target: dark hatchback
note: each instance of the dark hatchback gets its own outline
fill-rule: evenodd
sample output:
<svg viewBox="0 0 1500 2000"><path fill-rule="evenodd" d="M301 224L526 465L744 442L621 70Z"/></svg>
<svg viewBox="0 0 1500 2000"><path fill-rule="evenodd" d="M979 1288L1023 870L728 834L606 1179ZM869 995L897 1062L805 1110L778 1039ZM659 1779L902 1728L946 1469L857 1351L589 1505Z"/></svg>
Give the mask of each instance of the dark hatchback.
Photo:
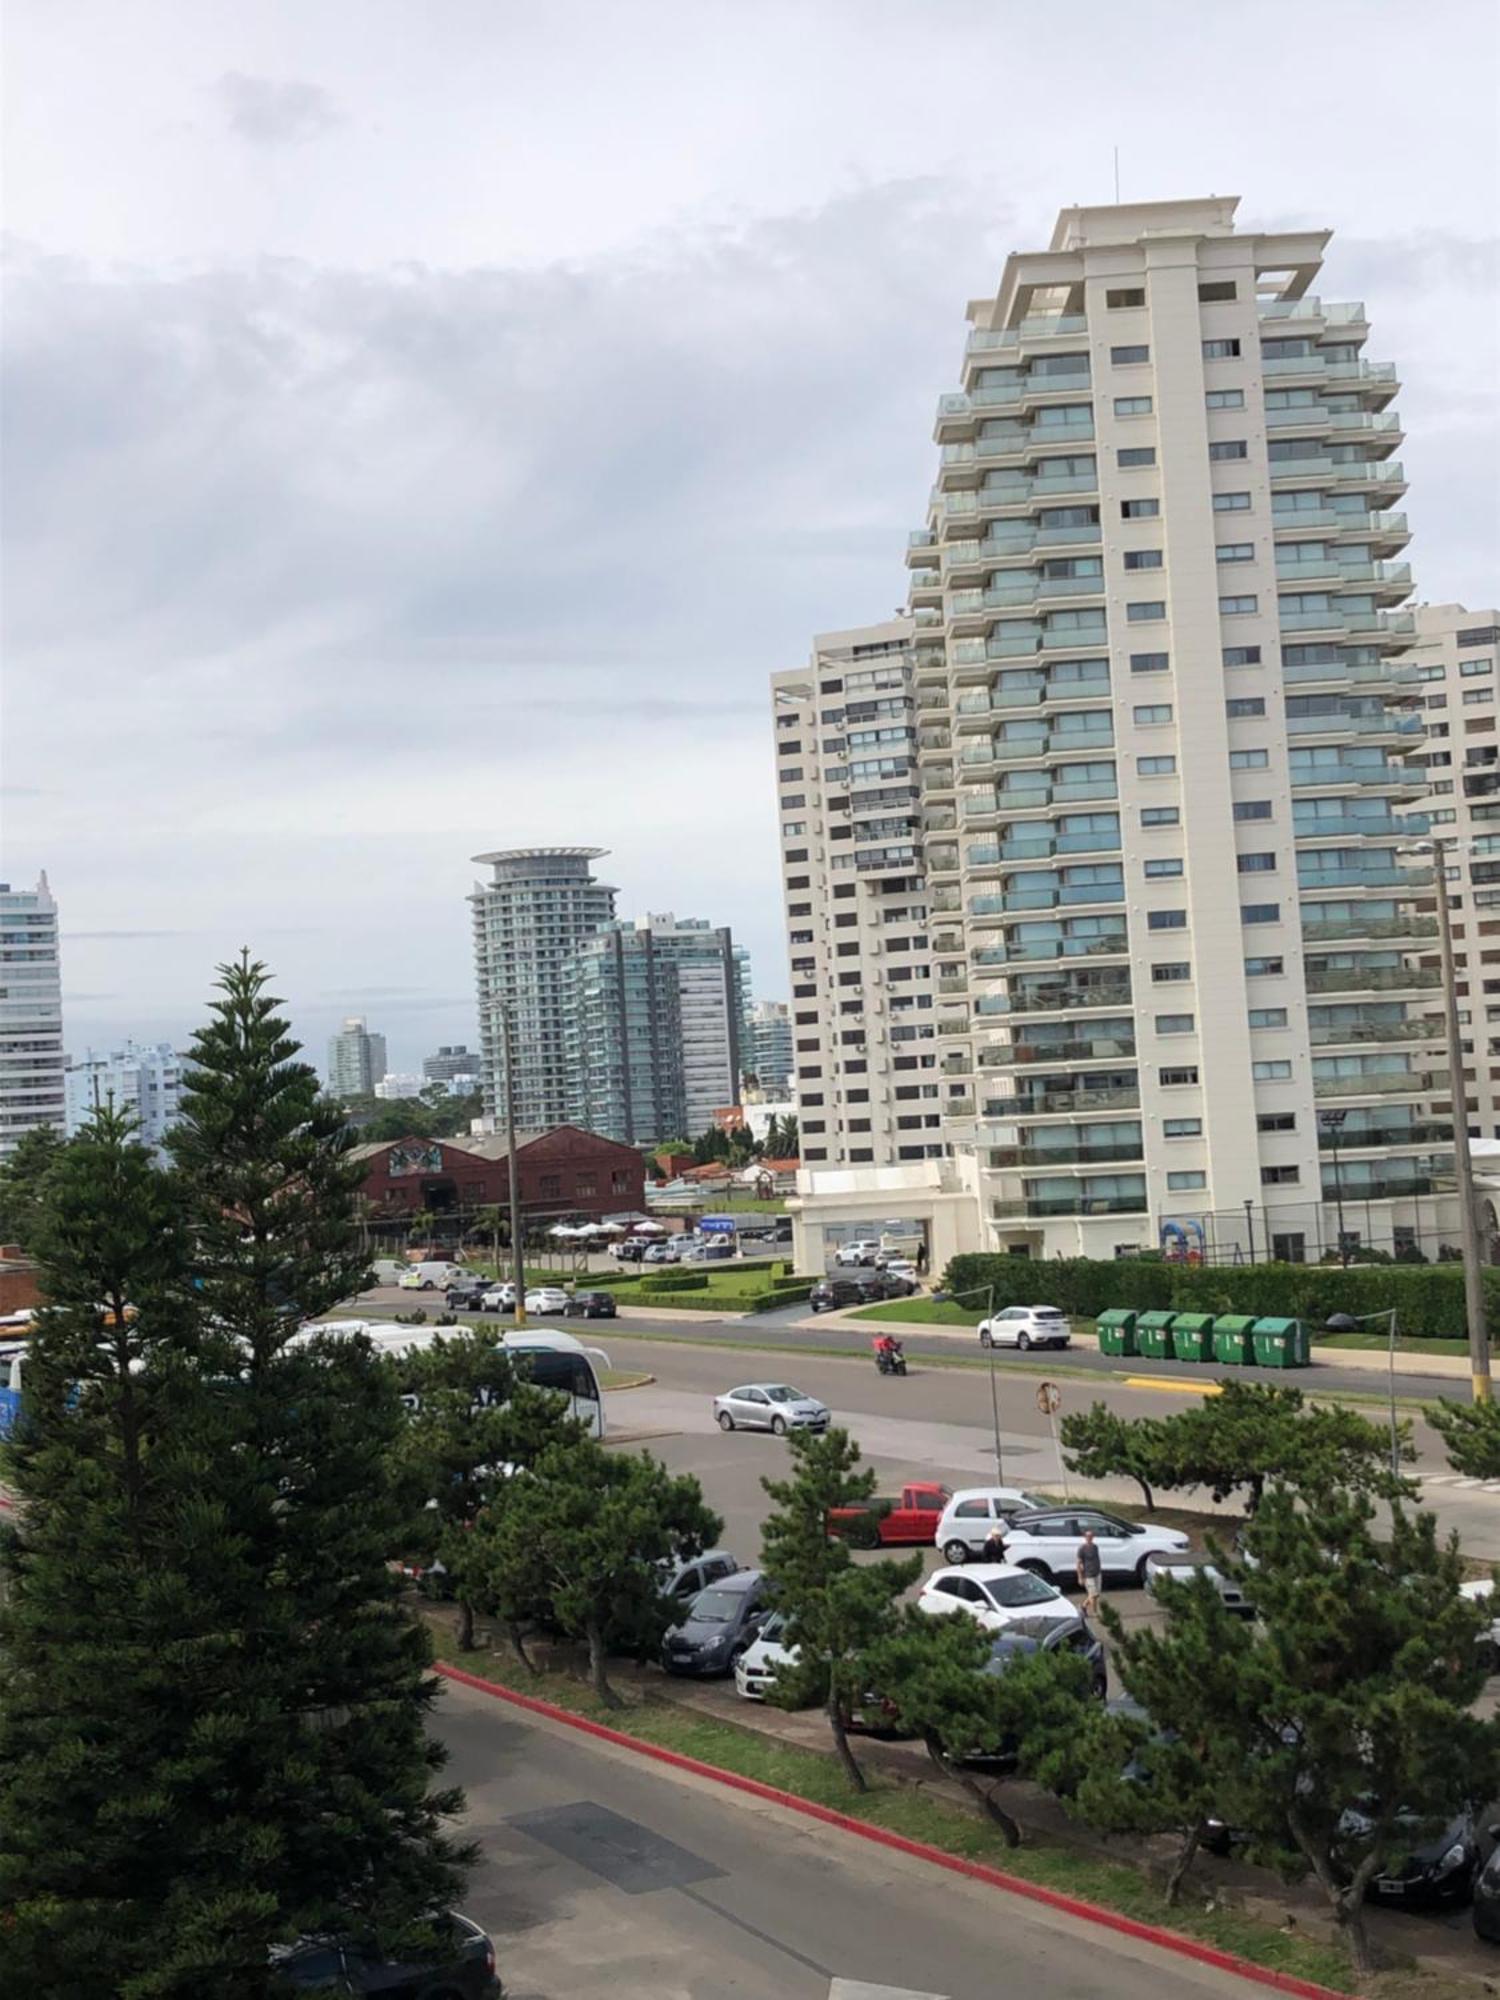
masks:
<svg viewBox="0 0 1500 2000"><path fill-rule="evenodd" d="M712 1675L732 1673L736 1661L757 1636L769 1604L764 1576L759 1570L749 1569L723 1577L703 1590L686 1606L680 1622L669 1629L662 1642L661 1661L666 1672L685 1675Z"/></svg>
<svg viewBox="0 0 1500 2000"><path fill-rule="evenodd" d="M612 1293L604 1290L582 1290L572 1294L565 1310L567 1314L593 1318L612 1318L617 1316L617 1303Z"/></svg>
<svg viewBox="0 0 1500 2000"><path fill-rule="evenodd" d="M916 1288L911 1282L897 1275L871 1269L850 1273L836 1273L823 1278L813 1288L808 1300L813 1313L861 1305L910 1296Z"/></svg>
<svg viewBox="0 0 1500 2000"><path fill-rule="evenodd" d="M445 1296L447 1305L450 1309L461 1311L473 1311L482 1309L482 1302L486 1294L493 1289L495 1281L485 1278L467 1278L455 1282L446 1288Z"/></svg>
<svg viewBox="0 0 1500 2000"><path fill-rule="evenodd" d="M291 1991L311 1991L337 1995L377 1995L382 2000L502 2000L503 1991L490 1938L476 1923L454 1912L439 1920L440 1941L434 1957L417 1962L391 1959L353 1940L308 1938L274 1955L275 1971Z"/></svg>
<svg viewBox="0 0 1500 2000"><path fill-rule="evenodd" d="M1399 1864L1373 1878L1366 1893L1368 1901L1426 1908L1451 1908L1467 1902L1473 1892L1481 1858L1476 1829L1470 1814L1455 1815L1438 1833L1419 1839ZM1367 1824L1357 1811L1346 1813L1342 1824L1356 1836Z"/></svg>

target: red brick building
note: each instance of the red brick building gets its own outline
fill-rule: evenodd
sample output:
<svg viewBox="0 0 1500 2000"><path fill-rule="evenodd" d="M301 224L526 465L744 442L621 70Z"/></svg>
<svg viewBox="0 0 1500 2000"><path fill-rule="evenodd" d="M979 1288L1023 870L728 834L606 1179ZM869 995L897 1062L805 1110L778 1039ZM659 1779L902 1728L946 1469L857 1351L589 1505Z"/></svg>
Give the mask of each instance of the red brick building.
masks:
<svg viewBox="0 0 1500 2000"><path fill-rule="evenodd" d="M440 1215L510 1202L507 1150L504 1134L476 1137L441 1139L414 1138L365 1144L352 1149L367 1170L362 1192L378 1215L424 1210ZM517 1159L522 1210L526 1222L577 1216L597 1220L625 1211L644 1211L645 1163L637 1149L566 1124L545 1132L517 1134Z"/></svg>

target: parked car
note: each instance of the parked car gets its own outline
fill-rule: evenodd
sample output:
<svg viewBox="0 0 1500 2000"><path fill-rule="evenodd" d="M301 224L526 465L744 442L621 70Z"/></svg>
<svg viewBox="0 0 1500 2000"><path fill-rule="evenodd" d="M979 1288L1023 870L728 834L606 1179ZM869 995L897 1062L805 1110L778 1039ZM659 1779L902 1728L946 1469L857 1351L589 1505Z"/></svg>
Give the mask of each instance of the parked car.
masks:
<svg viewBox="0 0 1500 2000"><path fill-rule="evenodd" d="M1500 1824L1493 1824L1486 1829L1487 1835L1496 1845L1474 1881L1472 1920L1475 1933L1486 1941L1500 1943Z"/></svg>
<svg viewBox="0 0 1500 2000"><path fill-rule="evenodd" d="M563 1310L570 1315L576 1314L588 1318L612 1318L617 1316L617 1301L609 1290L576 1290L569 1298Z"/></svg>
<svg viewBox="0 0 1500 2000"><path fill-rule="evenodd" d="M296 1988L348 1994L381 1994L407 2000L502 2000L492 1940L476 1923L454 1912L439 1919L439 1946L433 1957L419 1962L389 1958L364 1941L342 1938L304 1938L289 1946L272 1948L272 1961L282 1980Z"/></svg>
<svg viewBox="0 0 1500 2000"><path fill-rule="evenodd" d="M1043 1611L1058 1619L1075 1616L1060 1592L1040 1577L1009 1563L936 1569L926 1580L917 1599L917 1609L933 1615L968 1614L988 1630L997 1633L1020 1620L1034 1619Z"/></svg>
<svg viewBox="0 0 1500 2000"><path fill-rule="evenodd" d="M879 1300L901 1299L912 1296L920 1287L914 1273L909 1276L893 1266L859 1272L855 1281L864 1291L867 1297Z"/></svg>
<svg viewBox="0 0 1500 2000"><path fill-rule="evenodd" d="M995 1525L1006 1526L1014 1515L1046 1509L1047 1502L1021 1489L990 1487L978 1489L964 1489L952 1494L937 1527L936 1542L947 1564L960 1565L979 1552Z"/></svg>
<svg viewBox="0 0 1500 2000"><path fill-rule="evenodd" d="M826 1405L789 1385L778 1383L757 1383L735 1388L715 1398L713 1408L715 1417L721 1429L727 1432L737 1429L765 1429L782 1436L792 1429L826 1432L832 1415Z"/></svg>
<svg viewBox="0 0 1500 2000"><path fill-rule="evenodd" d="M695 1243L686 1252L681 1261L699 1263L727 1261L733 1260L738 1254L737 1245L730 1241L719 1238Z"/></svg>
<svg viewBox="0 0 1500 2000"><path fill-rule="evenodd" d="M1102 1642L1081 1614L1072 1613L1065 1619L1049 1619L1039 1632L1028 1629L1032 1620L1017 1620L1000 1632L992 1643L991 1654L982 1671L991 1675L1003 1673L1020 1657L1038 1651L1068 1650L1083 1658L1089 1667L1091 1696L1102 1701L1107 1698L1108 1674L1106 1657Z"/></svg>
<svg viewBox="0 0 1500 2000"><path fill-rule="evenodd" d="M905 1483L898 1492L830 1508L825 1519L829 1537L843 1538L855 1547L934 1545L936 1528L950 1496L947 1488L937 1481L913 1481Z"/></svg>
<svg viewBox="0 0 1500 2000"><path fill-rule="evenodd" d="M450 1283L446 1289L446 1301L449 1308L456 1311L474 1311L484 1309L484 1300L493 1287L490 1279L469 1277Z"/></svg>
<svg viewBox="0 0 1500 2000"><path fill-rule="evenodd" d="M644 1249L641 1261L648 1264L669 1264L678 1261L679 1251L675 1242L671 1239L652 1240Z"/></svg>
<svg viewBox="0 0 1500 2000"><path fill-rule="evenodd" d="M1014 1517L1007 1531L1007 1553L1010 1561L1050 1580L1059 1578L1070 1583L1075 1579L1077 1553L1085 1528L1092 1529L1100 1552L1102 1580L1145 1585L1151 1555L1179 1555L1189 1550L1189 1537L1181 1531L1127 1521L1092 1508L1065 1508Z"/></svg>
<svg viewBox="0 0 1500 2000"><path fill-rule="evenodd" d="M713 1549L698 1556L663 1565L663 1593L680 1603L687 1603L711 1584L740 1571L741 1567L736 1558L725 1549Z"/></svg>
<svg viewBox="0 0 1500 2000"><path fill-rule="evenodd" d="M888 1278L898 1278L908 1282L910 1291L914 1293L921 1288L922 1279L916 1265L906 1257L886 1256L882 1253L876 1267Z"/></svg>
<svg viewBox="0 0 1500 2000"><path fill-rule="evenodd" d="M567 1312L569 1305L569 1294L561 1287L549 1285L528 1289L525 1298L525 1308L527 1312L541 1315Z"/></svg>
<svg viewBox="0 0 1500 2000"><path fill-rule="evenodd" d="M873 1266L880 1249L878 1239L862 1239L843 1244L836 1252L835 1261L838 1266Z"/></svg>
<svg viewBox="0 0 1500 2000"><path fill-rule="evenodd" d="M1071 1324L1057 1308L1044 1305L1012 1306L979 1323L978 1332L981 1347L1015 1347L1024 1351L1033 1347L1067 1348L1071 1341Z"/></svg>
<svg viewBox="0 0 1500 2000"><path fill-rule="evenodd" d="M1389 1872L1372 1877L1366 1893L1369 1900L1418 1907L1454 1907L1468 1901L1481 1867L1476 1826L1468 1813L1457 1814L1436 1834L1415 1838L1411 1852ZM1338 1832L1356 1843L1368 1832L1369 1822L1357 1808L1349 1808L1340 1819ZM1415 1836L1417 1821L1410 1822Z"/></svg>
<svg viewBox="0 0 1500 2000"><path fill-rule="evenodd" d="M515 1303L515 1285L511 1280L489 1286L481 1299L481 1309L488 1311L511 1310Z"/></svg>
<svg viewBox="0 0 1500 2000"><path fill-rule="evenodd" d="M834 1273L818 1281L809 1294L809 1304L813 1314L852 1307L870 1303L876 1295L868 1287L861 1276Z"/></svg>
<svg viewBox="0 0 1500 2000"><path fill-rule="evenodd" d="M734 1672L736 1690L741 1699L764 1700L781 1667L797 1664L800 1649L782 1644L786 1621L783 1614L772 1610L764 1619L755 1638L736 1660Z"/></svg>
<svg viewBox="0 0 1500 2000"><path fill-rule="evenodd" d="M634 1263L643 1261L648 1246L644 1239L631 1237L611 1243L608 1252L610 1256L621 1262Z"/></svg>
<svg viewBox="0 0 1500 2000"><path fill-rule="evenodd" d="M1487 1577L1472 1580L1460 1586L1460 1596L1485 1606L1491 1611L1491 1622L1479 1636L1479 1647L1486 1666L1492 1673L1500 1663L1500 1616L1494 1615L1494 1578Z"/></svg>
<svg viewBox="0 0 1500 2000"><path fill-rule="evenodd" d="M448 1260L427 1260L410 1266L402 1272L397 1282L399 1288L426 1291L445 1288L450 1284L461 1281L468 1275L460 1265Z"/></svg>
<svg viewBox="0 0 1500 2000"><path fill-rule="evenodd" d="M1214 1584L1227 1609L1245 1618L1254 1617L1254 1609L1237 1583L1225 1575L1207 1558L1164 1554L1148 1556L1144 1588L1153 1596L1159 1595L1159 1583L1164 1577L1172 1581L1190 1582L1195 1574L1203 1574Z"/></svg>
<svg viewBox="0 0 1500 2000"><path fill-rule="evenodd" d="M738 1659L758 1635L767 1604L766 1582L760 1570L746 1569L724 1577L702 1590L687 1606L680 1622L667 1630L662 1643L662 1664L667 1673L713 1675L733 1672Z"/></svg>

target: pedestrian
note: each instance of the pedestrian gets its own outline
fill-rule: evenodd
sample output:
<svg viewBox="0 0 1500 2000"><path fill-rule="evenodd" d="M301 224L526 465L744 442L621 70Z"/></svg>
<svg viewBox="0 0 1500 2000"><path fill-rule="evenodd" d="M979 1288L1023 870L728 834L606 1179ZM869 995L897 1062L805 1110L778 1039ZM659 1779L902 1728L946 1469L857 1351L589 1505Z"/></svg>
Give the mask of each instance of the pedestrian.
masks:
<svg viewBox="0 0 1500 2000"><path fill-rule="evenodd" d="M1005 1523L998 1522L990 1529L982 1548L982 1560L987 1563L1003 1564L1006 1560Z"/></svg>
<svg viewBox="0 0 1500 2000"><path fill-rule="evenodd" d="M915 1268L919 1276L925 1275L928 1268L928 1254L925 1242L920 1244L917 1251Z"/></svg>
<svg viewBox="0 0 1500 2000"><path fill-rule="evenodd" d="M1095 1541L1093 1529L1086 1528L1077 1552L1076 1571L1079 1584L1084 1593L1085 1612L1097 1613L1099 1609L1102 1567L1100 1553Z"/></svg>

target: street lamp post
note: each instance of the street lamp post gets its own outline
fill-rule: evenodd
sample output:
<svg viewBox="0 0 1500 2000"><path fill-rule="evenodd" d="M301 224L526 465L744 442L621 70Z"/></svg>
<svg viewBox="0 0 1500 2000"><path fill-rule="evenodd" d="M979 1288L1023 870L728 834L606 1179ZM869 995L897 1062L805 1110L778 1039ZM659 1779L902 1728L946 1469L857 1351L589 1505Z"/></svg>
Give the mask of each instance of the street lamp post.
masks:
<svg viewBox="0 0 1500 2000"><path fill-rule="evenodd" d="M988 1360L990 1395L992 1411L992 1433L997 1485L1004 1483L1002 1442L998 1400L998 1389L993 1338L986 1340ZM994 1312L995 1285L980 1287L961 1293L946 1295L955 1303L981 1296L985 1298L986 1317L992 1321Z"/></svg>
<svg viewBox="0 0 1500 2000"><path fill-rule="evenodd" d="M513 1319L517 1328L526 1325L525 1310L524 1256L521 1235L521 1213L516 1138L513 1034L509 1003L502 1003L501 1013L503 1050L505 1069L505 1117L506 1121L512 1274L514 1289Z"/></svg>
<svg viewBox="0 0 1500 2000"><path fill-rule="evenodd" d="M1253 1219L1253 1199L1247 1197L1244 1201L1248 1239L1248 1262L1253 1265L1255 1258L1255 1249Z"/></svg>
<svg viewBox="0 0 1500 2000"><path fill-rule="evenodd" d="M1348 1256L1344 1217L1339 1144L1339 1136L1347 1114L1345 1110L1331 1110L1318 1113L1319 1126L1330 1134L1331 1140L1338 1236L1338 1247L1341 1266L1347 1268Z"/></svg>

